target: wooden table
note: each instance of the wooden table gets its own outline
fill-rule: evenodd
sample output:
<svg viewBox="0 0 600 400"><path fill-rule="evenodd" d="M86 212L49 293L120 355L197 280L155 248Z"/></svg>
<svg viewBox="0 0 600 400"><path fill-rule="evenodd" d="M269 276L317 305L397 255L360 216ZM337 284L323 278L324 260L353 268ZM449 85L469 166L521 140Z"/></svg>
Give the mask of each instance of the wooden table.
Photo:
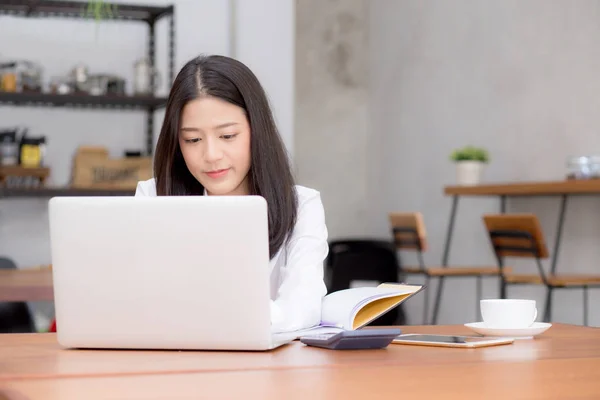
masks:
<svg viewBox="0 0 600 400"><path fill-rule="evenodd" d="M540 181L536 182L526 182L506 183L466 186L447 186L444 191L446 195L457 196L518 196L522 197L533 196L573 195L578 194L586 195L589 194L600 194L600 179L591 179L589 180Z"/></svg>
<svg viewBox="0 0 600 400"><path fill-rule="evenodd" d="M551 273L555 274L560 247L568 198L572 196L589 195L600 195L600 179L583 180L542 181L526 182L503 183L467 186L445 186L444 194L452 197L452 202L442 258L442 265L447 266L449 262L450 250L459 200L462 196L496 197L500 198L500 213L506 213L506 202L508 197L560 197L560 203L555 241L551 256ZM444 282L443 276L440 278L434 306L432 322L436 323L440 306Z"/></svg>
<svg viewBox="0 0 600 400"><path fill-rule="evenodd" d="M14 394L6 399L14 400L21 399L68 400L143 399L149 400L182 399L330 400L335 399L433 399L456 400L474 399L497 400L584 399L597 400L600 389L598 381L598 361L582 360L555 360L541 361L534 364L513 362L487 365L484 369L479 365L468 364L457 368L442 365L391 367L384 366L325 369L242 371L218 373L168 374L156 376L141 375L130 377L115 377L22 381L11 383L10 388Z"/></svg>
<svg viewBox="0 0 600 400"><path fill-rule="evenodd" d="M0 270L0 302L8 301L12 302L21 301L54 301L53 290L52 271L48 268L33 268L31 269L7 270Z"/></svg>
<svg viewBox="0 0 600 400"><path fill-rule="evenodd" d="M141 399L235 398L278 399L386 398L395 399L411 396L422 398L465 399L551 399L582 398L597 399L600 392L600 329L558 324L534 340L520 340L511 345L469 350L397 345L392 345L384 350L352 351L332 351L307 347L297 342L270 352L214 352L63 350L57 346L54 334L12 335L0 336L0 386L14 394L12 398L49 399L98 399L102 398ZM471 334L464 326L414 326L402 328L405 333L416 332L455 334Z"/></svg>

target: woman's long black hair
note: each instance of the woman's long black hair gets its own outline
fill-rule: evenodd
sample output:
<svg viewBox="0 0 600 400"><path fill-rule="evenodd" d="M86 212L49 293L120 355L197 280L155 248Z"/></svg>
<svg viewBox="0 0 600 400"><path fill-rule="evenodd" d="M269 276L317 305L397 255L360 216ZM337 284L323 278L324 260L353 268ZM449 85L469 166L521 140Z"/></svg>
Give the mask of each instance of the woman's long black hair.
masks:
<svg viewBox="0 0 600 400"><path fill-rule="evenodd" d="M203 97L219 98L244 109L250 125L251 166L248 174L250 194L264 197L268 205L269 249L271 259L281 247L294 228L297 216L297 198L294 185L294 180L286 150L275 123L265 92L255 75L243 63L225 56L212 55L198 57L188 62L177 75L170 92L163 124L158 141L154 161L154 174L158 196L182 195L203 195L205 189L200 183L188 170L180 148L178 139L182 110L188 102Z"/></svg>

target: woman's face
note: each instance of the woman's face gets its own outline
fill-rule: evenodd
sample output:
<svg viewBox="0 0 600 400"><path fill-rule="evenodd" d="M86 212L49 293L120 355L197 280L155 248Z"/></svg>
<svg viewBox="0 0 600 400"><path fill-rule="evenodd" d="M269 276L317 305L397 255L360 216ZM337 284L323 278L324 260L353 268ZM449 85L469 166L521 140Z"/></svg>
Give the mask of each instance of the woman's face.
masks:
<svg viewBox="0 0 600 400"><path fill-rule="evenodd" d="M190 102L182 109L181 123L179 134L179 143L187 167L191 173L204 187L209 195L249 195L248 174L251 164L250 141L250 127L245 113L242 108L220 99L211 97L204 97Z"/></svg>

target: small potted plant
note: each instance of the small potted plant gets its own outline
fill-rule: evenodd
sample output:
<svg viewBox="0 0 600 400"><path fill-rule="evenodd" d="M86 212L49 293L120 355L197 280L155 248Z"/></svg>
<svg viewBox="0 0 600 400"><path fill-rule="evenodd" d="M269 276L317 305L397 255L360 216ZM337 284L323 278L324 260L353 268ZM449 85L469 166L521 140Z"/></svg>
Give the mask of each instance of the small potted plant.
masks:
<svg viewBox="0 0 600 400"><path fill-rule="evenodd" d="M489 162L489 157L487 152L485 149L472 146L467 146L462 148L454 150L451 155L451 160L456 163L456 168L457 184L466 186L479 184L483 170L485 164Z"/></svg>
<svg viewBox="0 0 600 400"><path fill-rule="evenodd" d="M114 18L117 14L117 4L112 5L108 3L104 0L89 0L87 3L86 16L95 18L94 19L98 22L103 19L107 19Z"/></svg>

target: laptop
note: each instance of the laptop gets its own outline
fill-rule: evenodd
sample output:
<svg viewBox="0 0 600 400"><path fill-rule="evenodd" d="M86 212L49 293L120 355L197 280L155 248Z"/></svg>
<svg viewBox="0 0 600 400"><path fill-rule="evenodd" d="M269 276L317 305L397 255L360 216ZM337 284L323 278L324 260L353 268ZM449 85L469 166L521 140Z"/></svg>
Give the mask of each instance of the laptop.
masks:
<svg viewBox="0 0 600 400"><path fill-rule="evenodd" d="M64 347L75 348L216 350L271 350L293 340L289 335L272 335L270 319L270 280L267 208L266 200L258 196L204 196L132 197L55 197L49 200L50 237L58 343Z"/></svg>

